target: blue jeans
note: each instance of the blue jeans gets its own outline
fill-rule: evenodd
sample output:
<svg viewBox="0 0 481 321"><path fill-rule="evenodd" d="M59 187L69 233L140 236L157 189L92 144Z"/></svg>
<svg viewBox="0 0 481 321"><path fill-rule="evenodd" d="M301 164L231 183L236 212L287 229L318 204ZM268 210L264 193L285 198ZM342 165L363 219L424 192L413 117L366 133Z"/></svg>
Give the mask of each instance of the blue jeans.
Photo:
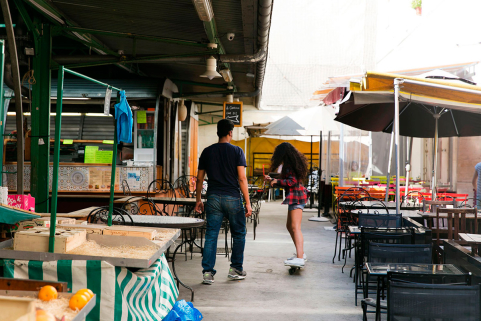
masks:
<svg viewBox="0 0 481 321"><path fill-rule="evenodd" d="M213 194L208 196L205 206L207 224L206 229L205 242L203 250L203 257L202 261L203 273L208 272L217 273L214 268L216 259L218 237L220 228L224 217L228 218L233 239L232 253L231 258L231 267L241 271L243 270L243 264L246 230L246 224L245 211L241 197L234 197L230 196Z"/></svg>

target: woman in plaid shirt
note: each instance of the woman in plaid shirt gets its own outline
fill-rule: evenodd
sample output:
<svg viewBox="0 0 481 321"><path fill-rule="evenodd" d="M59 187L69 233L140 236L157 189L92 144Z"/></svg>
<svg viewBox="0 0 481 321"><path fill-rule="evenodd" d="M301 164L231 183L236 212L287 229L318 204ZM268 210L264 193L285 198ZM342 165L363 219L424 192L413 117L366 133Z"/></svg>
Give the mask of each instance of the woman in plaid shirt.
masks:
<svg viewBox="0 0 481 321"><path fill-rule="evenodd" d="M290 234L296 248L296 252L293 257L289 258L284 262L286 266L296 266L303 267L307 258L303 249L303 235L301 230L302 212L308 198L306 188L302 185L302 181L307 177L307 162L306 157L291 144L286 141L277 146L272 157L270 171L275 171L281 168L281 179L274 179L266 175L265 180L270 182L270 186L283 187L286 191L286 197L282 204L288 204L288 214L286 226Z"/></svg>

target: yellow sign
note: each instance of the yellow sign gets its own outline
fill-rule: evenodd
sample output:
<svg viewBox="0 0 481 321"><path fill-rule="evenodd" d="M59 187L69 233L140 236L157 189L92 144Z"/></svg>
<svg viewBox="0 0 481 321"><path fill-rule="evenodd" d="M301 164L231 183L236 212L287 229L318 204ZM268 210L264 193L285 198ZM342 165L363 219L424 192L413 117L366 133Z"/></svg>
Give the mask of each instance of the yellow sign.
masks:
<svg viewBox="0 0 481 321"><path fill-rule="evenodd" d="M137 110L137 123L139 124L143 124L147 123L147 120L146 111L139 110L138 112Z"/></svg>
<svg viewBox="0 0 481 321"><path fill-rule="evenodd" d="M64 145L71 144L73 144L73 140L69 139L64 139L63 142Z"/></svg>
<svg viewBox="0 0 481 321"><path fill-rule="evenodd" d="M112 140L103 140L103 144L114 144L114 141Z"/></svg>

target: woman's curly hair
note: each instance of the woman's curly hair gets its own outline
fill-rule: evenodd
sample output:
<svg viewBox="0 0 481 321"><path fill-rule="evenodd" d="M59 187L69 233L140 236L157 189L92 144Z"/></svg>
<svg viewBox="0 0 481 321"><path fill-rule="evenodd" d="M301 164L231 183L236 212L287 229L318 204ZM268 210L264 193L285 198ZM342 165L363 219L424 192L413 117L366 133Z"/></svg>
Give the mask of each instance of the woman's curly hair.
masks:
<svg viewBox="0 0 481 321"><path fill-rule="evenodd" d="M301 181L305 179L307 175L308 169L307 160L305 156L300 152L291 144L287 142L283 142L277 146L272 156L271 160L271 164L270 171L273 172L283 163L282 174L286 174L286 170L289 169L293 172L297 180Z"/></svg>

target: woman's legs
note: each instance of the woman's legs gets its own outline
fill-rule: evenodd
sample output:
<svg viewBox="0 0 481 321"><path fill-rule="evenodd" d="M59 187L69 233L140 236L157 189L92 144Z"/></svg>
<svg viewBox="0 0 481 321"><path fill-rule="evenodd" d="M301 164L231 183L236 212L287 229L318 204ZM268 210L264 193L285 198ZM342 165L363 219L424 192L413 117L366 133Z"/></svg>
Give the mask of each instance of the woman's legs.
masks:
<svg viewBox="0 0 481 321"><path fill-rule="evenodd" d="M297 258L303 258L304 253L303 246L304 241L303 236L301 229L302 215L302 209L297 209L288 211L288 216L286 226L290 234L296 248Z"/></svg>

